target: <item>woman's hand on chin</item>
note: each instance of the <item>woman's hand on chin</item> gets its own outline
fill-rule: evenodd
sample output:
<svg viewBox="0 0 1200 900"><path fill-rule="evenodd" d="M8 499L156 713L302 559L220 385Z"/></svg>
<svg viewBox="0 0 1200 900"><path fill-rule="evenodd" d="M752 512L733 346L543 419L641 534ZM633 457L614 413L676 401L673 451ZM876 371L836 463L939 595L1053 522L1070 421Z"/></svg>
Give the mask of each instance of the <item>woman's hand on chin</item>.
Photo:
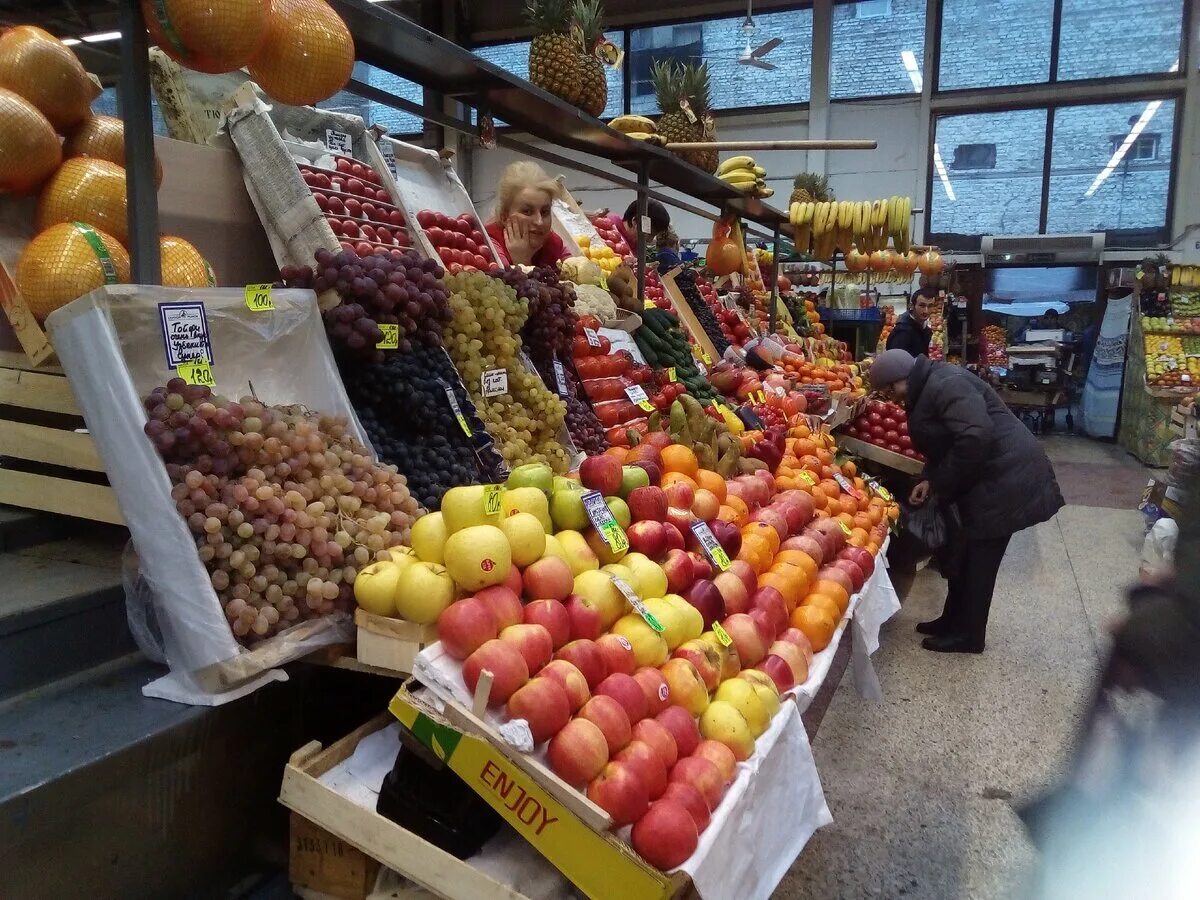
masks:
<svg viewBox="0 0 1200 900"><path fill-rule="evenodd" d="M532 265L533 257L541 245L534 246L534 241L525 225L515 218L510 218L505 226L505 242L512 264Z"/></svg>

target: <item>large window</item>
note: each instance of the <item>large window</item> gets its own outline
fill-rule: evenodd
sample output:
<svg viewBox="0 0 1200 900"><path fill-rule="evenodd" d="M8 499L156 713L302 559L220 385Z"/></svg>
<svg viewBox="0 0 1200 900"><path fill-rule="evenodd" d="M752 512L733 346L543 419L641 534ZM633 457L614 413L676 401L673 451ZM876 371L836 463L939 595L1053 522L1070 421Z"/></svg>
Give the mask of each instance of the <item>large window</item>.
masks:
<svg viewBox="0 0 1200 900"><path fill-rule="evenodd" d="M939 240L933 235L1030 234L1039 231L1047 110L1036 109L940 117L936 124L931 193L930 240Z"/></svg>
<svg viewBox="0 0 1200 900"><path fill-rule="evenodd" d="M924 61L926 0L859 0L859 2L835 5L833 11L830 85L831 98L837 99L921 93Z"/></svg>
<svg viewBox="0 0 1200 900"><path fill-rule="evenodd" d="M528 80L528 58L530 41L523 41L477 47L473 51L476 55L521 78ZM623 108L623 73L620 67L605 67L605 71L608 90L607 104L600 118L607 119L620 115ZM606 38L619 48L624 48L624 33L619 31L605 33ZM498 119L496 124L502 124Z"/></svg>
<svg viewBox="0 0 1200 900"><path fill-rule="evenodd" d="M1179 65L1183 0L1063 0L1060 46L1057 79L1064 80L1109 77L1168 72Z"/></svg>
<svg viewBox="0 0 1200 900"><path fill-rule="evenodd" d="M378 124L394 136L408 136L419 135L423 129L423 121L418 117L395 109L388 105L371 101L349 90L344 90L317 104L320 108L361 117L369 125ZM423 90L421 86L398 76L362 62L356 62L353 71L353 79L418 104L423 103Z"/></svg>
<svg viewBox="0 0 1200 900"><path fill-rule="evenodd" d="M1050 74L1050 56L1054 3L1049 0L942 0L940 61L938 87L943 90L1014 85L1047 82Z"/></svg>
<svg viewBox="0 0 1200 900"><path fill-rule="evenodd" d="M1132 103L1062 107L1055 110L1046 231L1050 233L1104 231L1154 231L1165 227L1170 186L1172 149L1169 137L1173 132L1176 106L1174 100L1152 100Z"/></svg>
<svg viewBox="0 0 1200 900"><path fill-rule="evenodd" d="M630 30L629 65L631 94L630 111L639 114L655 114L660 112L650 80L650 71L654 61L668 57L692 62L707 61L710 74L713 109L747 109L761 106L765 97L778 106L809 102L811 82L809 60L812 46L812 9L775 12L754 15L755 29L748 35L742 28L744 16ZM769 70L739 63L739 58L774 37L784 41L764 58L775 67Z"/></svg>

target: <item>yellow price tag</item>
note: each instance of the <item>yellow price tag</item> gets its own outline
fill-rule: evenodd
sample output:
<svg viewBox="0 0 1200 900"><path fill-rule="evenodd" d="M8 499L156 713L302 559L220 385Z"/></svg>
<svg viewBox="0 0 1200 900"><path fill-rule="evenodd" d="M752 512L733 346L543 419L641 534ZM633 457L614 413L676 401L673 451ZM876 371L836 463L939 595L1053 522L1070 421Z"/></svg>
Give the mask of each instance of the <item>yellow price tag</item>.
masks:
<svg viewBox="0 0 1200 900"><path fill-rule="evenodd" d="M712 364L712 359L702 347L700 353L700 357L706 366Z"/></svg>
<svg viewBox="0 0 1200 900"><path fill-rule="evenodd" d="M181 363L176 370L177 375L187 383L193 385L203 386L211 388L215 386L215 382L210 364L204 359Z"/></svg>
<svg viewBox="0 0 1200 900"><path fill-rule="evenodd" d="M649 400L638 401L637 406L644 411L648 412L652 412L656 410L656 406Z"/></svg>
<svg viewBox="0 0 1200 900"><path fill-rule="evenodd" d="M765 393L762 389L757 392L757 403L761 405L765 403Z"/></svg>
<svg viewBox="0 0 1200 900"><path fill-rule="evenodd" d="M501 511L501 502L504 489L503 485L484 485L484 509L485 515L498 515Z"/></svg>
<svg viewBox="0 0 1200 900"><path fill-rule="evenodd" d="M668 380L670 382L675 382L679 379L677 379L676 367L668 367L666 371Z"/></svg>
<svg viewBox="0 0 1200 900"><path fill-rule="evenodd" d="M817 484L817 480L811 473L806 470L802 470L797 474L812 487Z"/></svg>
<svg viewBox="0 0 1200 900"><path fill-rule="evenodd" d="M621 553L628 550L629 544L625 534L619 523L613 521L604 527L603 531L603 535L613 553Z"/></svg>
<svg viewBox="0 0 1200 900"><path fill-rule="evenodd" d="M383 335L383 339L377 343L376 349L398 349L399 343L399 326L396 324L390 324L382 323L378 325Z"/></svg>
<svg viewBox="0 0 1200 900"><path fill-rule="evenodd" d="M847 536L851 535L851 529L844 521L838 520L842 531Z"/></svg>
<svg viewBox="0 0 1200 900"><path fill-rule="evenodd" d="M647 310L654 309L656 308L655 304L650 299L645 299L643 308Z"/></svg>
<svg viewBox="0 0 1200 900"><path fill-rule="evenodd" d="M271 284L246 284L244 291L245 302L248 309L254 312L269 311L274 310Z"/></svg>
<svg viewBox="0 0 1200 900"><path fill-rule="evenodd" d="M713 621L712 630L718 641L723 646L728 647L732 645L733 641L731 637L722 626L719 622Z"/></svg>

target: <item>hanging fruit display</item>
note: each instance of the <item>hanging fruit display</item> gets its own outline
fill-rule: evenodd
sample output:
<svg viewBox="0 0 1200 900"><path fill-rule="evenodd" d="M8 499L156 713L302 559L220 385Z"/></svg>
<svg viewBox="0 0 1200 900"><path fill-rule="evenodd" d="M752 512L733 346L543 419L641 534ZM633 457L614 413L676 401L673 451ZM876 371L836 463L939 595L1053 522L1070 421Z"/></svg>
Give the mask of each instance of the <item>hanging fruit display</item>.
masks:
<svg viewBox="0 0 1200 900"><path fill-rule="evenodd" d="M23 250L17 266L17 285L36 319L41 323L54 310L103 285L129 282L129 258L122 244L109 234L76 222L53 225L34 238Z"/></svg>
<svg viewBox="0 0 1200 900"><path fill-rule="evenodd" d="M931 248L918 256L917 261L917 265L923 275L930 278L940 275L944 267L944 261L940 253Z"/></svg>
<svg viewBox="0 0 1200 900"><path fill-rule="evenodd" d="M121 167L125 166L124 126L121 119L105 115L96 115L85 119L73 130L67 136L62 146L62 158L91 157L109 161ZM163 175L163 169L157 154L155 154L155 168L156 186L161 187Z"/></svg>
<svg viewBox="0 0 1200 900"><path fill-rule="evenodd" d="M731 221L723 219L714 224L711 241L706 251L705 264L709 271L718 276L730 275L742 269L743 251L731 234Z"/></svg>
<svg viewBox="0 0 1200 900"><path fill-rule="evenodd" d="M162 285L169 287L195 288L215 286L215 276L210 265L194 246L183 238L172 236L161 236L160 241L161 267Z"/></svg>
<svg viewBox="0 0 1200 900"><path fill-rule="evenodd" d="M9 90L0 87L0 192L26 193L35 190L58 168L62 159L62 151L53 127L43 114L28 100Z"/></svg>
<svg viewBox="0 0 1200 900"><path fill-rule="evenodd" d="M128 235L126 175L124 168L108 161L86 157L79 157L65 161L45 185L39 199L36 217L36 227L40 231L56 224L76 221L85 222L112 235L125 245Z"/></svg>
<svg viewBox="0 0 1200 900"><path fill-rule="evenodd" d="M220 74L242 68L249 64L263 44L266 37L273 0L141 0L142 13L152 40L170 57L187 68L210 74Z"/></svg>
<svg viewBox="0 0 1200 900"><path fill-rule="evenodd" d="M332 96L346 85L352 73L355 54L353 40L344 22L324 0L272 0L265 39L260 50L249 64L250 75L268 95L281 102L299 106L315 104Z"/></svg>
<svg viewBox="0 0 1200 900"><path fill-rule="evenodd" d="M42 29L31 25L22 25L0 32L0 86L22 96L36 107L57 130L67 129L90 115L90 104L102 92L99 83L89 76L74 53L68 46Z"/></svg>

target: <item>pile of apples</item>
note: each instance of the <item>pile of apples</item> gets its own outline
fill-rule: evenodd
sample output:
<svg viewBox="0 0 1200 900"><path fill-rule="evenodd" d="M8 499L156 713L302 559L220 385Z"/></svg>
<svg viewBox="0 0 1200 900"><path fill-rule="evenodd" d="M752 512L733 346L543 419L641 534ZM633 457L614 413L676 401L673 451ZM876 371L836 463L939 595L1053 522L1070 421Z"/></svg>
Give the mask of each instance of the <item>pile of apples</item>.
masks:
<svg viewBox="0 0 1200 900"><path fill-rule="evenodd" d="M908 430L907 414L904 408L890 401L870 400L861 415L845 427L845 433L849 436L919 461L924 461L924 457L913 446Z"/></svg>
<svg viewBox="0 0 1200 900"><path fill-rule="evenodd" d="M716 308L715 313L721 331L730 342L740 348L751 338L751 332L749 326L736 310L730 309L722 305Z"/></svg>
<svg viewBox="0 0 1200 900"><path fill-rule="evenodd" d="M463 213L456 217L426 209L417 213L417 222L448 272L471 271L497 272L500 268L493 255L485 235L476 217L471 213Z"/></svg>
<svg viewBox="0 0 1200 900"><path fill-rule="evenodd" d="M608 216L589 216L589 220L595 228L604 242L619 258L626 259L631 257L633 252L621 233L616 226Z"/></svg>
<svg viewBox="0 0 1200 900"><path fill-rule="evenodd" d="M348 157L334 155L336 170L332 171L307 164L298 164L301 176L312 192L315 200L344 249L366 257L382 249L389 250L411 246L403 212L393 204L378 175L370 166Z"/></svg>

